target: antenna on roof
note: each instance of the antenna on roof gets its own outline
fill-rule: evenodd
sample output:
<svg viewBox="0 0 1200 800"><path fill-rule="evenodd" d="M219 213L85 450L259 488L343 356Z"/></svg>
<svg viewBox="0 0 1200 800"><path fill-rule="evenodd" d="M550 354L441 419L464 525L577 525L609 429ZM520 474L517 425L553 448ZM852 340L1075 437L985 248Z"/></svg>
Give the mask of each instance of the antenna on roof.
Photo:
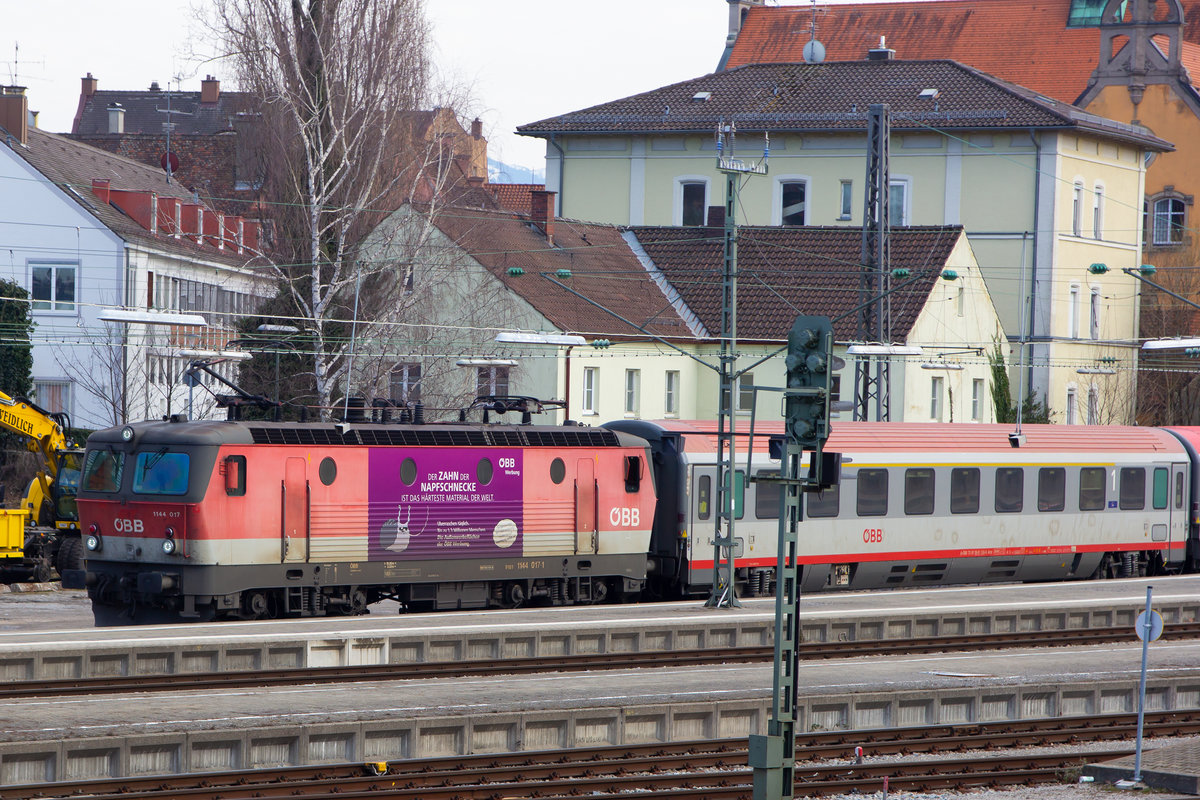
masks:
<svg viewBox="0 0 1200 800"><path fill-rule="evenodd" d="M810 25L810 39L804 46L802 52L805 63L822 63L825 59L825 49L822 43L816 38L817 22L817 0L811 0L812 10L812 17Z"/></svg>

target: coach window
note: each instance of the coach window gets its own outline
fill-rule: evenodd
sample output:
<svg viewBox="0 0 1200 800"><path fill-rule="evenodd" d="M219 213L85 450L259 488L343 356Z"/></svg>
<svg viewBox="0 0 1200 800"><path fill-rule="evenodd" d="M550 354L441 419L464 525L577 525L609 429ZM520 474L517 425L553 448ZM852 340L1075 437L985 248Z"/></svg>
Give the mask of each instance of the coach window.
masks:
<svg viewBox="0 0 1200 800"><path fill-rule="evenodd" d="M1182 472L1175 475L1175 487L1174 508L1178 510L1183 508L1184 487L1184 476Z"/></svg>
<svg viewBox="0 0 1200 800"><path fill-rule="evenodd" d="M1155 509L1164 509L1168 507L1170 482L1169 484L1169 472L1167 468L1155 468L1153 472L1153 483L1152 506Z"/></svg>
<svg viewBox="0 0 1200 800"><path fill-rule="evenodd" d="M779 478L779 471L763 471L758 474L755 483L755 517L759 519L777 519L780 513L781 489L781 483L762 479L767 478Z"/></svg>
<svg viewBox="0 0 1200 800"><path fill-rule="evenodd" d="M225 488L227 496L244 496L246 492L246 457L242 455L231 455L224 458L225 476Z"/></svg>
<svg viewBox="0 0 1200 800"><path fill-rule="evenodd" d="M996 470L995 485L995 512L1000 513L1014 513L1023 511L1023 483L1024 469L1019 467L1003 467Z"/></svg>
<svg viewBox="0 0 1200 800"><path fill-rule="evenodd" d="M930 468L911 468L905 470L905 515L927 515L933 513L935 492L934 470Z"/></svg>
<svg viewBox="0 0 1200 800"><path fill-rule="evenodd" d="M333 458L327 457L320 462L318 470L318 474L322 484L329 486L335 481L337 473L337 465Z"/></svg>
<svg viewBox="0 0 1200 800"><path fill-rule="evenodd" d="M1106 469L1099 467L1083 467L1080 472L1079 511L1094 511L1103 510L1106 505Z"/></svg>
<svg viewBox="0 0 1200 800"><path fill-rule="evenodd" d="M971 514L978 513L980 505L980 470L976 468L956 468L951 470L950 491L950 497L951 513L958 514L967 513Z"/></svg>
<svg viewBox="0 0 1200 800"><path fill-rule="evenodd" d="M1120 472L1119 489L1119 508L1125 510L1138 510L1145 508L1145 491L1146 485L1144 468L1122 468Z"/></svg>
<svg viewBox="0 0 1200 800"><path fill-rule="evenodd" d="M735 470L733 476L733 504L734 518L739 520L744 517L745 509L745 472L741 470Z"/></svg>
<svg viewBox="0 0 1200 800"><path fill-rule="evenodd" d="M1040 468L1038 476L1038 510L1048 512L1065 510L1065 468Z"/></svg>
<svg viewBox="0 0 1200 800"><path fill-rule="evenodd" d="M888 507L888 471L884 469L859 469L857 476L857 516L886 516Z"/></svg>
<svg viewBox="0 0 1200 800"><path fill-rule="evenodd" d="M835 485L816 492L804 494L807 512L810 518L826 518L838 516L840 508L840 500L839 487Z"/></svg>
<svg viewBox="0 0 1200 800"><path fill-rule="evenodd" d="M706 520L710 518L711 514L711 505L712 479L710 475L703 475L699 477L697 484L697 507L699 519Z"/></svg>

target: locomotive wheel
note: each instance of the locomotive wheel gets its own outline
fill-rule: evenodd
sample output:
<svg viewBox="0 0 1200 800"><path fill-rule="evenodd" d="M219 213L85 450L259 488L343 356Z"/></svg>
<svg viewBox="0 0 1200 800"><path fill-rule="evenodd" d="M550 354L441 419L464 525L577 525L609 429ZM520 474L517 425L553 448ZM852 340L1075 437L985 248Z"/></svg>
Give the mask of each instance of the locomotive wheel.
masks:
<svg viewBox="0 0 1200 800"><path fill-rule="evenodd" d="M504 586L504 607L509 608L518 608L526 601L526 593L524 585L519 582L510 582Z"/></svg>
<svg viewBox="0 0 1200 800"><path fill-rule="evenodd" d="M252 619L259 619L267 616L270 609L270 604L268 599L264 593L260 591L256 591L249 594L244 601L244 607L246 615Z"/></svg>
<svg viewBox="0 0 1200 800"><path fill-rule="evenodd" d="M609 594L609 586L607 580L596 580L592 582L592 595L591 602L594 604L602 604L607 601Z"/></svg>
<svg viewBox="0 0 1200 800"><path fill-rule="evenodd" d="M368 600L366 592L361 589L353 589L349 595L349 613L355 615L360 615L368 613Z"/></svg>

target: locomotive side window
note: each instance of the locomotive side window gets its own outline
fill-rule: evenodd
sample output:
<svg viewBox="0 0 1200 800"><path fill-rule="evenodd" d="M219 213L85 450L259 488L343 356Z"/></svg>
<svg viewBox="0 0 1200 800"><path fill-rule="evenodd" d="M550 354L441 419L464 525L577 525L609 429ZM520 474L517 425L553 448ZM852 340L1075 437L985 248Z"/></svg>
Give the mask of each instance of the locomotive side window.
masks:
<svg viewBox="0 0 1200 800"><path fill-rule="evenodd" d="M477 471L476 475L479 484L485 486L491 483L494 476L494 467L490 459L485 457L480 459L477 465Z"/></svg>
<svg viewBox="0 0 1200 800"><path fill-rule="evenodd" d="M1169 500L1169 490L1170 486L1168 469L1164 468L1155 468L1153 472L1153 484L1152 505L1154 509L1163 509L1167 508Z"/></svg>
<svg viewBox="0 0 1200 800"><path fill-rule="evenodd" d="M319 463L318 474L323 485L330 486L335 481L337 473L337 466L335 460L331 457L326 457Z"/></svg>
<svg viewBox="0 0 1200 800"><path fill-rule="evenodd" d="M636 493L639 489L642 476L642 468L643 462L640 456L626 456L624 464L625 468L625 491L628 493Z"/></svg>
<svg viewBox="0 0 1200 800"><path fill-rule="evenodd" d="M225 491L228 496L244 496L246 492L246 457L242 455L231 455L226 457L224 461L225 473Z"/></svg>
<svg viewBox="0 0 1200 800"><path fill-rule="evenodd" d="M971 514L978 513L980 505L980 470L976 468L955 468L951 470L950 495L951 513L958 514L967 513Z"/></svg>
<svg viewBox="0 0 1200 800"><path fill-rule="evenodd" d="M755 517L759 519L778 519L780 512L780 505L782 494L782 484L774 482L762 481L763 477L779 477L779 471L764 471L757 474L760 480L755 482Z"/></svg>
<svg viewBox="0 0 1200 800"><path fill-rule="evenodd" d="M1145 499L1146 481L1144 468L1122 468L1120 472L1119 489L1119 508L1126 510L1138 510L1145 508Z"/></svg>
<svg viewBox="0 0 1200 800"><path fill-rule="evenodd" d="M905 515L927 515L933 513L935 493L934 470L930 468L911 468L905 470Z"/></svg>
<svg viewBox="0 0 1200 800"><path fill-rule="evenodd" d="M698 518L705 521L711 517L711 502L712 480L710 475L703 475L699 477L697 487L697 498Z"/></svg>
<svg viewBox="0 0 1200 800"><path fill-rule="evenodd" d="M805 493L808 516L814 518L838 517L840 504L839 486L835 485L817 492Z"/></svg>
<svg viewBox="0 0 1200 800"><path fill-rule="evenodd" d="M551 479L554 484L561 484L565 478L565 462L560 458L556 458L551 462L550 469L550 475Z"/></svg>
<svg viewBox="0 0 1200 800"><path fill-rule="evenodd" d="M184 495L188 489L188 478L190 459L186 453L170 452L164 449L154 452L141 452L137 454L132 489L135 494Z"/></svg>
<svg viewBox="0 0 1200 800"><path fill-rule="evenodd" d="M83 486L86 490L110 493L120 489L125 457L124 453L102 450L91 450L86 455L83 476L81 480Z"/></svg>
<svg viewBox="0 0 1200 800"><path fill-rule="evenodd" d="M857 516L883 516L887 515L888 499L888 471L884 469L859 469L857 477Z"/></svg>
<svg viewBox="0 0 1200 800"><path fill-rule="evenodd" d="M1094 511L1103 510L1106 505L1106 469L1098 467L1083 467L1080 471L1079 507L1080 511Z"/></svg>
<svg viewBox="0 0 1200 800"><path fill-rule="evenodd" d="M1023 508L1023 483L1024 469L1019 467L1003 467L997 469L995 480L995 512L1000 513L1010 513L1021 512Z"/></svg>
<svg viewBox="0 0 1200 800"><path fill-rule="evenodd" d="M417 476L417 467L413 458L406 458L401 462L400 475L401 481L407 486L411 486L416 482Z"/></svg>
<svg viewBox="0 0 1200 800"><path fill-rule="evenodd" d="M1040 468L1038 475L1038 511L1063 511L1065 507L1065 493L1066 485L1064 468L1056 467L1052 468Z"/></svg>

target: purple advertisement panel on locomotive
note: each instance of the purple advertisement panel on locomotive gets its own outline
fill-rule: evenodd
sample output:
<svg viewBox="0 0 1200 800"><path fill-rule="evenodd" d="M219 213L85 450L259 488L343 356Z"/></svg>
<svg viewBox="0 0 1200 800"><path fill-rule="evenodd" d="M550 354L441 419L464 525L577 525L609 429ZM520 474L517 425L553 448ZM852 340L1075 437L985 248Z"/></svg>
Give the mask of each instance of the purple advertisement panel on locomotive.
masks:
<svg viewBox="0 0 1200 800"><path fill-rule="evenodd" d="M369 559L387 561L501 556L518 556L522 553L523 517L522 451L518 449L481 449L375 448L369 454L368 516Z"/></svg>

